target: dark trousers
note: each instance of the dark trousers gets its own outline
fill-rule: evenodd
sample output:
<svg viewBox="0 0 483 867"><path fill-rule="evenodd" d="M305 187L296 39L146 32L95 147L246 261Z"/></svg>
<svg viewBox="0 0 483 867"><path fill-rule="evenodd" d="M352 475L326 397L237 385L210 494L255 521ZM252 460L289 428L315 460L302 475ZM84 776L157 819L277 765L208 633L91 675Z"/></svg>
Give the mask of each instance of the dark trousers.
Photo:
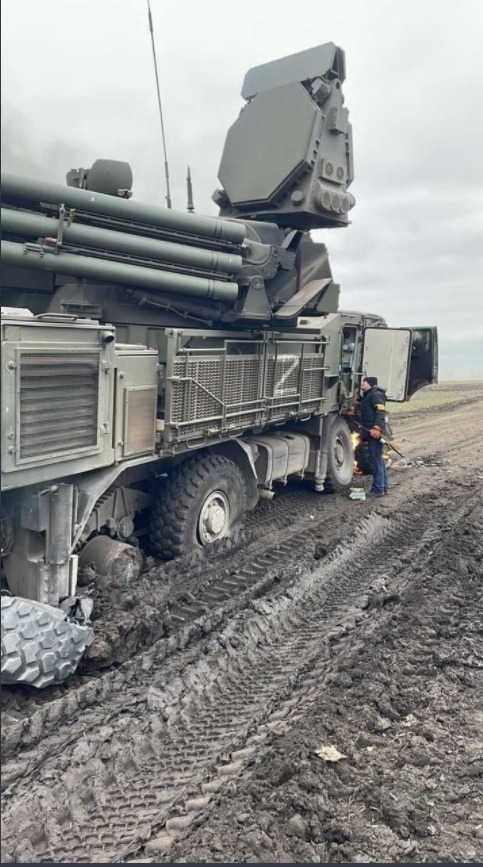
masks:
<svg viewBox="0 0 483 867"><path fill-rule="evenodd" d="M368 441L368 446L369 454L373 468L373 480L371 490L376 493L386 493L388 490L388 480L386 464L383 458L383 444L378 440L371 437Z"/></svg>

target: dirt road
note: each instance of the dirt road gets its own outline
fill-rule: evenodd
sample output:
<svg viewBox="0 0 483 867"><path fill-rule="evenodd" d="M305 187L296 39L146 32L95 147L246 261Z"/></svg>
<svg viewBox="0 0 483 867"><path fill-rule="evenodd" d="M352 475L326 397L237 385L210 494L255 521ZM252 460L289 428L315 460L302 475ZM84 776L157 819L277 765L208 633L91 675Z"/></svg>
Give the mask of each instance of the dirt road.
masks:
<svg viewBox="0 0 483 867"><path fill-rule="evenodd" d="M483 526L481 432L483 417L483 385L441 389L438 404L393 417L394 435L408 458L390 468L391 496L363 502L316 494L302 484L281 490L272 503L263 502L249 518L244 534L212 555L152 568L136 588L96 588L97 640L82 672L69 685L44 692L2 690L3 792L2 861L62 863L147 860L155 862L363 862L477 862L483 859Z"/></svg>

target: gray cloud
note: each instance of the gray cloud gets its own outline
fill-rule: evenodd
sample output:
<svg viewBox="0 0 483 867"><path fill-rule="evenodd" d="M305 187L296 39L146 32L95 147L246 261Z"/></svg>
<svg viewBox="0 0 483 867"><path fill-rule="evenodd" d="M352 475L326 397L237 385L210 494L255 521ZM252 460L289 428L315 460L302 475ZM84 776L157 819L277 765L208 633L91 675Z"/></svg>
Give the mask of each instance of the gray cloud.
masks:
<svg viewBox="0 0 483 867"><path fill-rule="evenodd" d="M246 0L242 8L221 0L194 1L151 0L166 128L174 206L186 207L186 165L192 166L197 212L217 213L211 199L226 132L241 108L240 88L248 67L331 39L346 50L348 77L344 88L354 130L356 204L348 230L320 233L330 250L333 273L342 286L342 305L381 313L391 325L437 324L440 337L441 378L483 377L483 304L481 300L483 213L483 122L479 106L483 84L481 53L483 6L474 0L407 0L403 5L376 0L309 0L297 6L284 0ZM2 159L3 169L62 180L69 167L90 165L99 156L129 160L133 168L137 198L164 204L163 159L145 0L2 0Z"/></svg>

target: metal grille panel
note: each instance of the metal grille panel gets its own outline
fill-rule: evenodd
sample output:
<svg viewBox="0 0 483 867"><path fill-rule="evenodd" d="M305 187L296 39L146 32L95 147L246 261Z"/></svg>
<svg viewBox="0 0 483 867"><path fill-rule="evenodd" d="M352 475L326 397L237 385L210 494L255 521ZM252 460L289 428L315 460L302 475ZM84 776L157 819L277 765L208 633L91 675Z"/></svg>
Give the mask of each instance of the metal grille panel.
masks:
<svg viewBox="0 0 483 867"><path fill-rule="evenodd" d="M321 354L313 354L305 356L304 361L304 374L302 392L302 401L313 400L318 401L323 393L324 374L320 369L323 363Z"/></svg>
<svg viewBox="0 0 483 867"><path fill-rule="evenodd" d="M19 459L24 460L46 455L73 452L83 449L96 447L98 442L98 401L100 356L98 351L88 352L40 351L20 353L20 426Z"/></svg>
<svg viewBox="0 0 483 867"><path fill-rule="evenodd" d="M240 354L228 354L225 350L215 355L187 354L174 360L169 420L168 425L176 439L198 438L228 431L242 430L251 427L295 417L319 409L325 393L324 352L304 352L303 345L294 346L294 352L276 354L277 341L270 343L270 355L264 357L267 347L262 347L259 354L244 354L242 346Z"/></svg>
<svg viewBox="0 0 483 867"><path fill-rule="evenodd" d="M259 397L261 364L258 356L212 358L193 358L187 362L181 359L174 362L174 374L171 421L174 425L182 425L183 437L192 437L220 428L225 407L227 427L234 427L254 424L256 420L257 398ZM248 414L243 414L240 410L253 410Z"/></svg>
<svg viewBox="0 0 483 867"><path fill-rule="evenodd" d="M322 368L323 362L323 356L319 353L311 353L303 356L292 354L269 358L267 362L267 393L271 398L272 418L285 414L279 410L294 408L298 406L300 398L304 406L304 410L315 409L324 392L324 380Z"/></svg>

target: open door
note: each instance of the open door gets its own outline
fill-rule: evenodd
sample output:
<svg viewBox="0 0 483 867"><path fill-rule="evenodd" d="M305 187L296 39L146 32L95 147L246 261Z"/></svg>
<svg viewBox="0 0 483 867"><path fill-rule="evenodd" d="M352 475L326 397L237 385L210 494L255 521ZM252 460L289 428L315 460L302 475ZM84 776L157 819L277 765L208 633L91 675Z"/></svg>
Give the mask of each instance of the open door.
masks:
<svg viewBox="0 0 483 867"><path fill-rule="evenodd" d="M386 392L387 400L401 402L408 400L415 392L424 386L437 383L438 357L437 327L397 328L369 327L364 329L364 339L362 359L362 375L377 377L378 383Z"/></svg>

